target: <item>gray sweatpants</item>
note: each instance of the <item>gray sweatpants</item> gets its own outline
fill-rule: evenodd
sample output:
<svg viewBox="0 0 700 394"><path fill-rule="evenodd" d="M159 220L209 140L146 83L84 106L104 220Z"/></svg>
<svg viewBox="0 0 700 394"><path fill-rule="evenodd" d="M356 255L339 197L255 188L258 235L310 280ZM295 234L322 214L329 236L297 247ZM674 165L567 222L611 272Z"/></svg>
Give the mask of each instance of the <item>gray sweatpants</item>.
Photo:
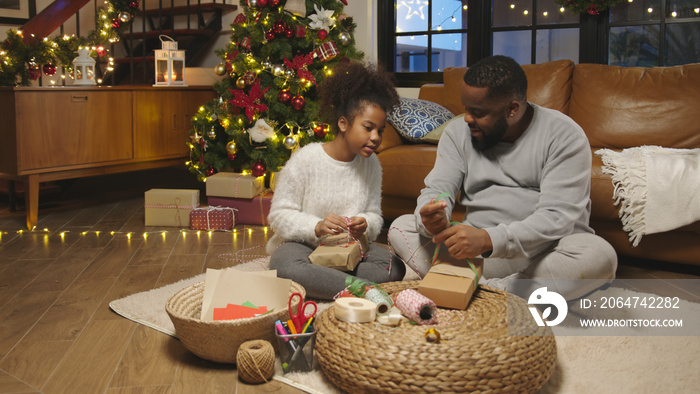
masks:
<svg viewBox="0 0 700 394"><path fill-rule="evenodd" d="M405 276L405 265L396 258L390 265L391 256L388 250L371 242L367 255L352 272L344 272L331 268L313 264L309 261L308 256L313 252L314 248L305 244L293 242L285 242L274 252L270 259L270 270L277 270L278 277L290 279L302 285L305 289L308 297L329 300L345 288L346 277L350 276L376 283L381 283L393 281L399 281Z"/></svg>
<svg viewBox="0 0 700 394"><path fill-rule="evenodd" d="M614 279L617 266L617 254L609 243L599 236L589 233L576 233L564 237L550 248L532 258L508 259L488 258L484 259L483 278L479 283L506 291L512 279L600 279L605 281L578 281L575 285L570 281L559 281L566 288L552 289L568 299L578 298L594 290L604 282ZM430 238L424 237L417 232L415 215L401 215L391 224L388 234L388 239L393 252L405 262L408 268L405 280L422 278L430 267L435 247ZM443 245L440 254L441 258L447 254Z"/></svg>

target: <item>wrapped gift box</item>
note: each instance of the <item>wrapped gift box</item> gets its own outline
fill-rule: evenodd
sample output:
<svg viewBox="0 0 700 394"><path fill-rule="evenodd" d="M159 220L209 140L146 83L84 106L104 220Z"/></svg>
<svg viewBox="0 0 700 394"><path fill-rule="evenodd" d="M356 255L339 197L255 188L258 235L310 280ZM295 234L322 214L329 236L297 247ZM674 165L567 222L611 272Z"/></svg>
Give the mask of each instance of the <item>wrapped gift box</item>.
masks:
<svg viewBox="0 0 700 394"><path fill-rule="evenodd" d="M461 309L466 309L472 296L476 289L477 281L476 274L465 259L459 261L441 262L439 261L433 266L419 284L418 292L434 301L437 306L446 308ZM474 258L470 260L478 273L479 279L483 271L483 259L479 258Z"/></svg>
<svg viewBox="0 0 700 394"><path fill-rule="evenodd" d="M266 193L250 199L222 197L206 197L210 206L230 207L236 209L236 224L269 225L268 219L267 219L270 209L273 193Z"/></svg>
<svg viewBox="0 0 700 394"><path fill-rule="evenodd" d="M369 246L367 236L363 233L357 240L351 237L346 233L330 236L326 236L318 247L309 256L310 263L337 269L343 271L352 271L367 253Z"/></svg>
<svg viewBox="0 0 700 394"><path fill-rule="evenodd" d="M235 224L234 208L226 207L217 207L209 206L207 207L197 208L191 211L189 217L191 230L231 230Z"/></svg>
<svg viewBox="0 0 700 394"><path fill-rule="evenodd" d="M206 178L206 196L221 197L242 198L251 199L261 194L264 188L264 177L255 177L251 175L244 175L239 173L221 172Z"/></svg>
<svg viewBox="0 0 700 394"><path fill-rule="evenodd" d="M189 227L189 215L191 211L199 206L199 190L191 189L152 189L145 192L145 226L164 226Z"/></svg>

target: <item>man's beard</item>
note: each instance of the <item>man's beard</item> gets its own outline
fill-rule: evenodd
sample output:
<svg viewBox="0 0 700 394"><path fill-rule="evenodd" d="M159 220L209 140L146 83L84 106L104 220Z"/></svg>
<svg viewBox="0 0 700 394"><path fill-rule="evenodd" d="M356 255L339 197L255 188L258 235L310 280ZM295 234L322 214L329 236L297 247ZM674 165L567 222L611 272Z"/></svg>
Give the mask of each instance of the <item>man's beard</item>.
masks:
<svg viewBox="0 0 700 394"><path fill-rule="evenodd" d="M481 140L477 140L476 138L472 136L472 141L474 146L477 150L484 151L489 149L496 145L503 137L506 133L508 129L507 119L505 115L497 120L492 129L488 133L484 131L482 132L483 136Z"/></svg>

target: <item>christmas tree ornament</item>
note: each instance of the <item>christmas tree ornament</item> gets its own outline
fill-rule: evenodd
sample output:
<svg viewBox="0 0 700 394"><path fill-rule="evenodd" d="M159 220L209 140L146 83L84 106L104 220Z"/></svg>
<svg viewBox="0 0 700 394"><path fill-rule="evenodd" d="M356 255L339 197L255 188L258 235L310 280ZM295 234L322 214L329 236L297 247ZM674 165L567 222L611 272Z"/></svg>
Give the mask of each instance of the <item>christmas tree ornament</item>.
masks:
<svg viewBox="0 0 700 394"><path fill-rule="evenodd" d="M287 0L284 7L284 10L294 15L301 17L306 17L306 0Z"/></svg>
<svg viewBox="0 0 700 394"><path fill-rule="evenodd" d="M262 62L262 64L263 68L267 70L272 68L272 63L268 60L270 59L267 59Z"/></svg>
<svg viewBox="0 0 700 394"><path fill-rule="evenodd" d="M283 143L286 149L292 150L297 147L297 139L290 135L284 138Z"/></svg>
<svg viewBox="0 0 700 394"><path fill-rule="evenodd" d="M289 68L287 69L286 69L284 73L285 77L289 78L293 78L295 74L294 69Z"/></svg>
<svg viewBox="0 0 700 394"><path fill-rule="evenodd" d="M227 158L231 161L235 160L237 156L236 154L227 154Z"/></svg>
<svg viewBox="0 0 700 394"><path fill-rule="evenodd" d="M95 48L95 51L99 57L103 57L107 52L104 47L105 46L100 45Z"/></svg>
<svg viewBox="0 0 700 394"><path fill-rule="evenodd" d="M281 4L281 0L269 0L269 3L270 7L277 7Z"/></svg>
<svg viewBox="0 0 700 394"><path fill-rule="evenodd" d="M309 18L311 21L309 24L310 27L314 29L327 30L334 26L335 22L333 19L334 10L327 10L322 7L319 8L317 4L314 4L314 9L316 12L316 14L310 15Z"/></svg>
<svg viewBox="0 0 700 394"><path fill-rule="evenodd" d="M272 30L265 32L265 34L264 36L267 42L273 41L275 38L275 34Z"/></svg>
<svg viewBox="0 0 700 394"><path fill-rule="evenodd" d="M213 166L211 166L207 168L205 172L206 176L210 176L215 174L216 172L216 171Z"/></svg>
<svg viewBox="0 0 700 394"><path fill-rule="evenodd" d="M249 6L254 8L258 6L258 1L256 0L248 0L248 4Z"/></svg>
<svg viewBox="0 0 700 394"><path fill-rule="evenodd" d="M339 34L339 40L341 44L345 46L351 43L352 39L352 37L349 33L345 32L343 32Z"/></svg>
<svg viewBox="0 0 700 394"><path fill-rule="evenodd" d="M265 174L266 170L266 168L263 162L259 158L251 167L252 176L259 177Z"/></svg>
<svg viewBox="0 0 700 394"><path fill-rule="evenodd" d="M239 45L243 48L247 50L250 50L251 48L251 41L250 37L244 37Z"/></svg>
<svg viewBox="0 0 700 394"><path fill-rule="evenodd" d="M212 121L216 121L218 118L217 114L216 113L212 113L210 117L211 122Z"/></svg>
<svg viewBox="0 0 700 394"><path fill-rule="evenodd" d="M292 108L298 111L303 109L305 106L305 99L303 96L297 95L291 99L291 104Z"/></svg>
<svg viewBox="0 0 700 394"><path fill-rule="evenodd" d="M246 86L252 86L256 79L256 73L252 71L248 71L244 74L243 78Z"/></svg>
<svg viewBox="0 0 700 394"><path fill-rule="evenodd" d="M315 123L313 126L313 131L315 136L319 138L323 138L327 134L328 128L329 127L325 124L321 123Z"/></svg>
<svg viewBox="0 0 700 394"><path fill-rule="evenodd" d="M288 26L284 33L284 36L287 38L292 38L294 37L294 33L292 29L289 27Z"/></svg>
<svg viewBox="0 0 700 394"><path fill-rule="evenodd" d="M264 143L268 139L272 138L275 134L274 129L263 119L258 119L253 127L247 130L248 133L251 140L257 143Z"/></svg>
<svg viewBox="0 0 700 394"><path fill-rule="evenodd" d="M323 62L329 61L339 54L338 49L335 43L331 41L322 43L316 50L315 53L319 58Z"/></svg>
<svg viewBox="0 0 700 394"><path fill-rule="evenodd" d="M328 36L328 31L324 30L326 29L322 29L317 31L317 37L321 40L325 40Z"/></svg>
<svg viewBox="0 0 700 394"><path fill-rule="evenodd" d="M215 66L214 71L216 75L221 76L225 75L227 71L226 67L224 63L219 63L219 64Z"/></svg>
<svg viewBox="0 0 700 394"><path fill-rule="evenodd" d="M238 150L236 143L232 140L233 141L229 141L226 146L226 150L229 155L233 155L237 154Z"/></svg>
<svg viewBox="0 0 700 394"><path fill-rule="evenodd" d="M244 78L243 77L239 77L236 81L236 87L239 89L243 89L246 87L246 83Z"/></svg>
<svg viewBox="0 0 700 394"><path fill-rule="evenodd" d="M260 8L264 8L268 6L269 2L268 0L257 0L257 6Z"/></svg>
<svg viewBox="0 0 700 394"><path fill-rule="evenodd" d="M56 66L51 63L48 63L43 66L43 73L48 76L52 76L55 74L56 70Z"/></svg>
<svg viewBox="0 0 700 394"><path fill-rule="evenodd" d="M272 72L274 76L280 76L284 74L285 69L283 65L279 64L275 65L274 65L272 69Z"/></svg>
<svg viewBox="0 0 700 394"><path fill-rule="evenodd" d="M133 9L137 9L139 6L139 1L134 0L134 1L129 2L128 6Z"/></svg>
<svg viewBox="0 0 700 394"><path fill-rule="evenodd" d="M29 75L30 79L35 80L36 80L40 77L41 73L39 67L36 63L30 62L27 70Z"/></svg>
<svg viewBox="0 0 700 394"><path fill-rule="evenodd" d="M236 79L238 76L236 72L233 71L229 73L229 77L232 79Z"/></svg>
<svg viewBox="0 0 700 394"><path fill-rule="evenodd" d="M291 92L290 91L285 89L285 90L280 91L278 95L278 101L285 104L289 103L292 98Z"/></svg>
<svg viewBox="0 0 700 394"><path fill-rule="evenodd" d="M280 20L277 20L273 25L273 32L277 35L283 35L284 33L287 29L287 25L284 21Z"/></svg>
<svg viewBox="0 0 700 394"><path fill-rule="evenodd" d="M297 25L296 27L295 34L297 38L302 38L306 37L306 29L304 25Z"/></svg>
<svg viewBox="0 0 700 394"><path fill-rule="evenodd" d="M244 13L239 13L234 20L234 23L240 25L246 23L246 18Z"/></svg>
<svg viewBox="0 0 700 394"><path fill-rule="evenodd" d="M207 137L208 135L209 139L214 140L216 137L216 131L214 126L213 125L207 133Z"/></svg>
<svg viewBox="0 0 700 394"><path fill-rule="evenodd" d="M197 132L193 132L193 133L189 135L190 143L193 145L198 145L201 137Z"/></svg>
<svg viewBox="0 0 700 394"><path fill-rule="evenodd" d="M116 19L112 19L112 24L113 28L118 29L121 25L121 21L119 19L115 18Z"/></svg>
<svg viewBox="0 0 700 394"><path fill-rule="evenodd" d="M131 15L127 12L121 12L119 15L119 20L124 23L128 23L131 19Z"/></svg>

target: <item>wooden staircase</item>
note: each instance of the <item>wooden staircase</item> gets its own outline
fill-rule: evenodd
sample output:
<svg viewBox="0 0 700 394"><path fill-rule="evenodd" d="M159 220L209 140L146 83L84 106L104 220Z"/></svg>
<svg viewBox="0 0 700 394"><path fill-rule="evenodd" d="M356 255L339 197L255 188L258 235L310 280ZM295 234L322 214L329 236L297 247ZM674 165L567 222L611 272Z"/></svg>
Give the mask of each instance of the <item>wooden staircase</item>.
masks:
<svg viewBox="0 0 700 394"><path fill-rule="evenodd" d="M129 32L122 35L120 41L125 48L125 57L114 58L115 68L109 79L111 85L130 84L154 84L154 50L161 48L160 35L166 35L178 42L178 48L186 51L186 66L196 66L209 42L215 39L223 28L222 21L223 14L237 10L238 5L218 3L199 3L190 5L150 9L142 8L132 24Z"/></svg>

